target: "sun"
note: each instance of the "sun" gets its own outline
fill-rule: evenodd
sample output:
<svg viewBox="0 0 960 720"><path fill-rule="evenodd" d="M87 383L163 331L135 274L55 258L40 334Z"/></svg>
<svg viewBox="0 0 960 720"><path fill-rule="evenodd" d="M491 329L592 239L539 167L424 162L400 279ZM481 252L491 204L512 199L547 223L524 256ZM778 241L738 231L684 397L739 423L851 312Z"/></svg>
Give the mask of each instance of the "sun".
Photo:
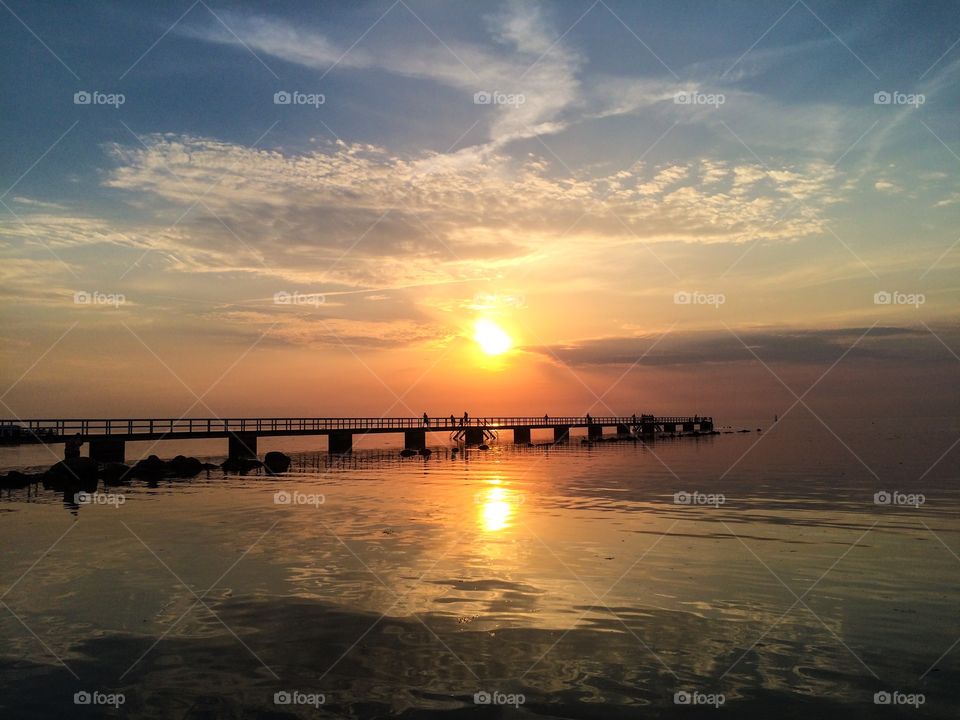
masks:
<svg viewBox="0 0 960 720"><path fill-rule="evenodd" d="M479 319L475 321L474 330L474 339L485 354L493 356L502 354L510 349L512 345L512 341L509 335L501 327L491 320L487 319Z"/></svg>

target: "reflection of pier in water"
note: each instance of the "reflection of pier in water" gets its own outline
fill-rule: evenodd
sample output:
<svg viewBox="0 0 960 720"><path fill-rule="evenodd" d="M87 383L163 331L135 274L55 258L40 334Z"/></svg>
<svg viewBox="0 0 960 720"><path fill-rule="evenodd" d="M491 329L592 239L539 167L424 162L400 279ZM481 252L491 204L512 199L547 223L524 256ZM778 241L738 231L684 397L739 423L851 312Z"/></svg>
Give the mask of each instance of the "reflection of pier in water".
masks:
<svg viewBox="0 0 960 720"><path fill-rule="evenodd" d="M7 444L36 443L50 444L63 443L74 448L83 443L89 443L90 458L102 462L124 462L125 442L223 438L228 439L228 457L233 458L256 457L258 437L327 436L328 451L337 455L352 451L354 437L375 434L403 434L405 449L418 450L425 449L428 433L445 433L452 441L477 446L500 437L503 432L510 431L514 443L529 444L534 429L552 431L554 444L567 441L572 428L586 428L588 440L603 440L605 428L614 428L618 436L652 437L660 434L713 432L713 417L644 415L593 417L589 415L545 417L518 416L415 418L252 418L226 419L213 418L189 419L62 419L0 420L0 438Z"/></svg>

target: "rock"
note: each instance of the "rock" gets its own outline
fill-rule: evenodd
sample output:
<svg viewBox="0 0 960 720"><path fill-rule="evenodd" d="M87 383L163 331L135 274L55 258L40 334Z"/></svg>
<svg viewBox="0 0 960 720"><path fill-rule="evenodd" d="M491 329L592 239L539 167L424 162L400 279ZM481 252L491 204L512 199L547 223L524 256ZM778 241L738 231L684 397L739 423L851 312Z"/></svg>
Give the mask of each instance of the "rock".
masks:
<svg viewBox="0 0 960 720"><path fill-rule="evenodd" d="M28 474L17 471L11 471L5 475L0 476L0 488L5 489L19 489L27 487L32 484L40 482L45 477L41 474Z"/></svg>
<svg viewBox="0 0 960 720"><path fill-rule="evenodd" d="M203 469L203 464L195 458L178 455L173 459L165 463L167 471L174 476L185 478L193 477L200 473Z"/></svg>
<svg viewBox="0 0 960 720"><path fill-rule="evenodd" d="M211 470L220 469L220 465L215 464L211 463L202 463L202 468L205 470Z"/></svg>
<svg viewBox="0 0 960 720"><path fill-rule="evenodd" d="M105 464L100 471L100 476L106 485L115 485L127 482L131 479L131 468L123 463L110 462Z"/></svg>
<svg viewBox="0 0 960 720"><path fill-rule="evenodd" d="M262 462L258 460L246 458L229 458L219 466L225 471L244 474L252 470L257 469L263 466Z"/></svg>
<svg viewBox="0 0 960 720"><path fill-rule="evenodd" d="M429 457L431 456L433 451L428 448L424 448L419 451L419 455L423 456L424 457Z"/></svg>
<svg viewBox="0 0 960 720"><path fill-rule="evenodd" d="M291 463L291 458L283 452L273 451L266 453L263 463L268 472L274 474L286 472L289 468Z"/></svg>
<svg viewBox="0 0 960 720"><path fill-rule="evenodd" d="M163 475L166 471L166 463L155 455L151 455L146 458L140 460L131 468L131 475L138 477L157 477Z"/></svg>
<svg viewBox="0 0 960 720"><path fill-rule="evenodd" d="M417 451L410 449L405 449L400 452L400 457L411 457L417 455Z"/></svg>
<svg viewBox="0 0 960 720"><path fill-rule="evenodd" d="M47 471L47 475L56 482L72 483L77 485L96 481L99 473L99 466L97 462L89 458L80 457L58 462Z"/></svg>
<svg viewBox="0 0 960 720"><path fill-rule="evenodd" d="M478 446L479 451L480 450L489 450L489 446L486 444L482 444Z"/></svg>

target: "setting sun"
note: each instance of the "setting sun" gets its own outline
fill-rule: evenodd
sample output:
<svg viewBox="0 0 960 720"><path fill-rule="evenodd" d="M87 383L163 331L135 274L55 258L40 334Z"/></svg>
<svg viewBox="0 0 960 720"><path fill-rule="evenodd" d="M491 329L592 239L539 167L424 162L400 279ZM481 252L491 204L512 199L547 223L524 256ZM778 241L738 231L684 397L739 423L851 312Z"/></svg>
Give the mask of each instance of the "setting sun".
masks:
<svg viewBox="0 0 960 720"><path fill-rule="evenodd" d="M503 353L510 349L512 342L510 336L498 325L494 322L488 319L478 319L475 323L474 339L478 344L483 352L488 355L498 355Z"/></svg>

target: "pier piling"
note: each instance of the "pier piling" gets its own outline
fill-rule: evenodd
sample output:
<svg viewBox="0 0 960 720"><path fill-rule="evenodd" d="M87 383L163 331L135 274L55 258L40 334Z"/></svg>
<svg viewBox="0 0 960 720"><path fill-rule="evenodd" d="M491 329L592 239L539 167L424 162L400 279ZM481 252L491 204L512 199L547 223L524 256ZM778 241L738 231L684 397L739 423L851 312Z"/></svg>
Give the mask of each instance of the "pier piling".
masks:
<svg viewBox="0 0 960 720"><path fill-rule="evenodd" d="M424 449L426 446L426 432L423 430L408 430L404 432L404 448L418 451Z"/></svg>
<svg viewBox="0 0 960 720"><path fill-rule="evenodd" d="M346 432L331 432L328 437L328 451L333 454L342 454L352 452L352 433Z"/></svg>

